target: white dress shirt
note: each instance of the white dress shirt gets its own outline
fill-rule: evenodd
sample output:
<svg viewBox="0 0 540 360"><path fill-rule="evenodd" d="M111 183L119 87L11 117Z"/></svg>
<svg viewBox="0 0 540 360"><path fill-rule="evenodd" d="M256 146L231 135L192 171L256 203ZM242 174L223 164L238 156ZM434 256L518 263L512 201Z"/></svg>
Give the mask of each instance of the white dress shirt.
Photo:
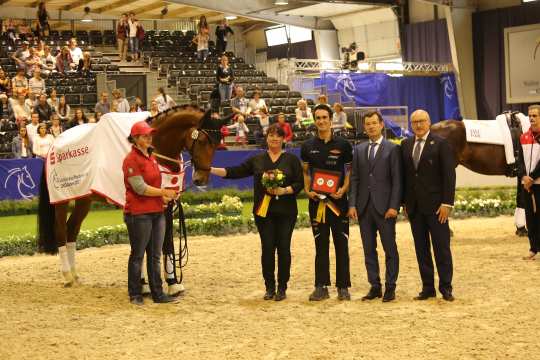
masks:
<svg viewBox="0 0 540 360"><path fill-rule="evenodd" d="M414 154L416 147L419 146L421 147L420 150L419 158L421 158L423 150L424 147L427 141L430 131L428 131L421 139L423 139L423 140L419 145L418 140L421 138L419 138L415 136L415 141L412 154Z"/></svg>
<svg viewBox="0 0 540 360"><path fill-rule="evenodd" d="M375 159L378 150L383 139L383 138L382 134L376 141L372 141L372 140L369 141L368 150L368 159L369 157L370 148L372 145L370 144L374 143L377 145L374 145L373 156Z"/></svg>

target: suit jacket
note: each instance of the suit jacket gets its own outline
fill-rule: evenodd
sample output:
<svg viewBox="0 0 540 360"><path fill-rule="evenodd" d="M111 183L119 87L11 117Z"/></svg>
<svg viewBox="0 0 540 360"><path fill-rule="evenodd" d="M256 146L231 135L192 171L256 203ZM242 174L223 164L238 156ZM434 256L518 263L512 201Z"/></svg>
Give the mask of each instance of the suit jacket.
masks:
<svg viewBox="0 0 540 360"><path fill-rule="evenodd" d="M417 169L415 169L412 156L415 140L415 136L404 140L401 145L401 149L404 171L404 204L409 215L414 215L417 211L424 214L434 214L441 204L454 205L456 175L454 154L450 146L446 140L430 132L426 140Z"/></svg>
<svg viewBox="0 0 540 360"><path fill-rule="evenodd" d="M349 207L356 207L360 216L365 209L370 197L375 208L379 214L384 215L389 208L399 210L402 197L402 167L399 146L389 141L383 139L377 150L374 161L371 164L368 159L369 146L369 142L365 142L360 144L355 147L353 152L352 171L350 179L349 202Z"/></svg>

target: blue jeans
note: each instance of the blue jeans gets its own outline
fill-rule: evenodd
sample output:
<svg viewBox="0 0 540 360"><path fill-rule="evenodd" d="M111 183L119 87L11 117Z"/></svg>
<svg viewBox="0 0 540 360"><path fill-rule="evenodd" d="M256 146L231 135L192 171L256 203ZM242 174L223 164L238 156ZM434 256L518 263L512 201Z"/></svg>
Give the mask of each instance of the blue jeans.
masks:
<svg viewBox="0 0 540 360"><path fill-rule="evenodd" d="M221 99L222 102L230 100L231 92L231 88L232 90L231 84L224 84L220 83L219 86L219 91Z"/></svg>
<svg viewBox="0 0 540 360"><path fill-rule="evenodd" d="M124 214L124 220L127 227L131 249L128 265L128 290L130 298L142 295L141 274L142 263L145 251L147 255L147 267L149 286L154 300L163 295L160 261L164 239L165 225L165 218L163 213L151 213L147 214L136 215Z"/></svg>
<svg viewBox="0 0 540 360"><path fill-rule="evenodd" d="M203 61L208 57L209 51L208 49L198 50L198 60Z"/></svg>
<svg viewBox="0 0 540 360"><path fill-rule="evenodd" d="M131 53L133 54L137 54L139 51L139 39L136 37L129 37L129 48Z"/></svg>

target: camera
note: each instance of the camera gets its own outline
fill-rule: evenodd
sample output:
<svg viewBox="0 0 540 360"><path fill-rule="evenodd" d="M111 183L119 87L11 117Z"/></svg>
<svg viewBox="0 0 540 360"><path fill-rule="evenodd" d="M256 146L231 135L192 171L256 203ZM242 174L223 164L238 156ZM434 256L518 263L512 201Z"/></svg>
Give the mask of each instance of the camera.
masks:
<svg viewBox="0 0 540 360"><path fill-rule="evenodd" d="M347 47L341 47L341 51L344 55L344 60L342 65L342 69L357 70L358 66L358 61L363 61L365 58L365 53L357 50L357 44L354 42Z"/></svg>

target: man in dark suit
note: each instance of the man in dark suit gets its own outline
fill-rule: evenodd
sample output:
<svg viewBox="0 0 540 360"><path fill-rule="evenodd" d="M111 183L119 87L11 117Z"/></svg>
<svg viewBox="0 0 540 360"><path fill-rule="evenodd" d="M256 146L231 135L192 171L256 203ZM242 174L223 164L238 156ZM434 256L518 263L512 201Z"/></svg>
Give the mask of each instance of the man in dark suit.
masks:
<svg viewBox="0 0 540 360"><path fill-rule="evenodd" d="M452 150L446 140L431 133L430 128L431 124L429 114L423 110L417 110L411 114L411 125L415 136L403 141L401 147L404 172L404 204L411 226L419 268L423 286L421 291L415 300L425 300L436 295L434 283L434 270L430 246L430 236L433 247L436 265L439 277L439 290L446 301L454 301L452 293L452 281L453 269L448 218L454 203L456 174L455 169L456 164Z"/></svg>
<svg viewBox="0 0 540 360"><path fill-rule="evenodd" d="M386 259L385 291L382 302L395 300L395 291L399 268L399 257L395 237L395 231L396 219L400 206L402 194L401 157L399 146L383 138L382 133L384 126L383 118L380 113L374 111L366 114L363 119L364 128L370 140L357 145L354 150L350 182L349 209L349 217L359 220L360 229L365 259L365 264L371 289L361 300L370 300L382 297L382 291L377 251L377 231L379 232Z"/></svg>

